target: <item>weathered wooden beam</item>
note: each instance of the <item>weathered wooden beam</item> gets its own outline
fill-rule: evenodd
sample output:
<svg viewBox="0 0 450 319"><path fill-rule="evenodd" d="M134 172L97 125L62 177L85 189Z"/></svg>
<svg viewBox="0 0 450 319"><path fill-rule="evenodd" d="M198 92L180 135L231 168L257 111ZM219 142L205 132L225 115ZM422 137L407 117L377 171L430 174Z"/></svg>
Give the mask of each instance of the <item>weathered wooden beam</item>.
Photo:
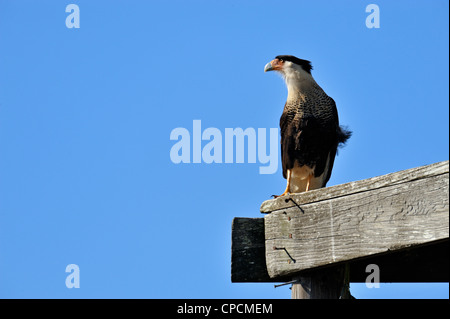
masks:
<svg viewBox="0 0 450 319"><path fill-rule="evenodd" d="M267 270L265 261L264 222L264 218L240 218L238 217L233 219L232 226L231 280L233 282L277 282L290 280L290 278L277 278L273 279L269 277Z"/></svg>
<svg viewBox="0 0 450 319"><path fill-rule="evenodd" d="M449 173L449 161L444 161L436 163L379 176L320 189L297 194L293 194L287 197L284 196L269 200L263 202L260 208L261 213L269 213L286 208L295 207L296 203L298 205L316 202L326 200L358 193L409 182L418 179L436 176L444 175ZM295 200L295 203L291 200L289 198Z"/></svg>
<svg viewBox="0 0 450 319"><path fill-rule="evenodd" d="M449 239L429 243L424 245L417 245L381 254L372 255L364 258L355 259L348 262L350 269L350 282L365 282L368 275L365 268L370 264L377 264L381 271L380 282L450 282L450 263L449 254L450 250ZM264 218L236 218L233 220L232 233L231 276L232 282L285 282L293 280L292 276L270 278L266 269L265 255ZM331 274L336 273L343 267L339 263L300 272L295 277L311 278L318 277L323 273ZM294 288L293 293L299 293Z"/></svg>
<svg viewBox="0 0 450 319"><path fill-rule="evenodd" d="M267 282L271 280L267 272L265 261L264 227L264 222L263 218L234 218L232 224L232 245L231 268L231 282Z"/></svg>
<svg viewBox="0 0 450 319"><path fill-rule="evenodd" d="M273 278L295 276L304 271L335 264L376 256L449 238L449 205L448 201L449 161L430 165L350 183L279 198L264 202L261 207L261 212L270 214L264 217L266 263L269 276Z"/></svg>

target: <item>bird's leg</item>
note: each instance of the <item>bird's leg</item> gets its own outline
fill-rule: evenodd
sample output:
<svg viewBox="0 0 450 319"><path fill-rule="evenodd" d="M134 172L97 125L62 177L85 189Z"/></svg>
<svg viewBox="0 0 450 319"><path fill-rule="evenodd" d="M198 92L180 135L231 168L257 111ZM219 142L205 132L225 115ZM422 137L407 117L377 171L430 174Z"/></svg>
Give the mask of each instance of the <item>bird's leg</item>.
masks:
<svg viewBox="0 0 450 319"><path fill-rule="evenodd" d="M276 196L278 195L271 195L275 198L287 195L288 193L289 195L290 187L291 175L291 171L289 168L287 171L287 185L285 191L284 190L283 194Z"/></svg>
<svg viewBox="0 0 450 319"><path fill-rule="evenodd" d="M311 180L312 176L312 174L309 174L307 179L307 183L305 192L309 191L310 187Z"/></svg>

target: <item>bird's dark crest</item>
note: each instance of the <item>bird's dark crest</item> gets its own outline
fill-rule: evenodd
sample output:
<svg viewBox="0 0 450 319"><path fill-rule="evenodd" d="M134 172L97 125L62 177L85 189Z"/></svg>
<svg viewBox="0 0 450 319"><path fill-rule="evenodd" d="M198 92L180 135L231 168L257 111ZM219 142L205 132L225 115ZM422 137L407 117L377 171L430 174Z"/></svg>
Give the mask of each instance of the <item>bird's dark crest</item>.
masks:
<svg viewBox="0 0 450 319"><path fill-rule="evenodd" d="M290 55L279 55L275 58L278 59L286 61L289 61L298 65L302 67L303 70L310 74L311 74L312 66L310 61L302 59L300 59L294 56Z"/></svg>

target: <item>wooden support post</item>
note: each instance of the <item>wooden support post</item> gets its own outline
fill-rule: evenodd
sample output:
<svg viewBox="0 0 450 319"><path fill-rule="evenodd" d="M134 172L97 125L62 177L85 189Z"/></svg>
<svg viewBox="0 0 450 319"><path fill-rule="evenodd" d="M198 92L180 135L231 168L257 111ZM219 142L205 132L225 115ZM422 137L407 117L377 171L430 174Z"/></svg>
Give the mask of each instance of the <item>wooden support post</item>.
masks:
<svg viewBox="0 0 450 319"><path fill-rule="evenodd" d="M312 271L306 274L294 278L295 283L293 283L291 290L291 299L349 299L351 298L349 290L349 277L347 277L349 269L348 264L346 265L342 265L325 271L321 270Z"/></svg>
<svg viewBox="0 0 450 319"><path fill-rule="evenodd" d="M294 278L299 282L292 285L291 292L291 299L339 299L342 288L342 278L333 276L328 276L325 272L325 276L320 276L320 274L316 274L316 276L298 277Z"/></svg>
<svg viewBox="0 0 450 319"><path fill-rule="evenodd" d="M293 279L299 283L294 283L291 288L291 299L312 299L311 293L312 279L311 277L296 277Z"/></svg>

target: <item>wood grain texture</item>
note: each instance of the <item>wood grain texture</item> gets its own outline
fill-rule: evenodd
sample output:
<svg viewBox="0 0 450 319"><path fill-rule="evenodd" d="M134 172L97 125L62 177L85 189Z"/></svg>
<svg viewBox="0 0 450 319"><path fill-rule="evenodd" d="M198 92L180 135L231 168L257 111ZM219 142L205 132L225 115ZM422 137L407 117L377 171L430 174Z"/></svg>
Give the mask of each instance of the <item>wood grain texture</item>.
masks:
<svg viewBox="0 0 450 319"><path fill-rule="evenodd" d="M267 270L270 277L287 276L306 270L337 263L389 252L444 239L449 238L449 217L448 190L449 178L447 161L360 181L280 198L262 203L261 211L271 214L264 217L265 237L265 246Z"/></svg>
<svg viewBox="0 0 450 319"><path fill-rule="evenodd" d="M264 218L241 218L237 217L233 219L232 226L231 268L231 282L268 282L275 281L270 278L267 271L265 260L264 227Z"/></svg>
<svg viewBox="0 0 450 319"><path fill-rule="evenodd" d="M269 200L263 202L260 208L261 213L271 213L278 210L295 206L294 202L298 205L306 203L312 203L318 201L340 197L381 188L409 182L415 180L449 173L449 161L444 161L433 164L410 169L362 180L315 190L307 192L285 196Z"/></svg>

